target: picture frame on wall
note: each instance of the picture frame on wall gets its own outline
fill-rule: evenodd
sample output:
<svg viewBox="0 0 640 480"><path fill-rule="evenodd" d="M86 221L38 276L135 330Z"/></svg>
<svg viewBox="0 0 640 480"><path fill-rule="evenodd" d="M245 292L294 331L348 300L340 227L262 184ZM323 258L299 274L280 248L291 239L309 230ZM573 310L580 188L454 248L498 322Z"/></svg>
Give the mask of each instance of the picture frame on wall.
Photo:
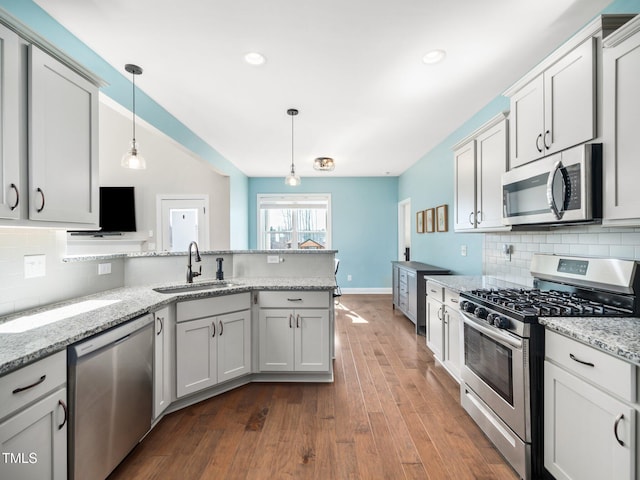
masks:
<svg viewBox="0 0 640 480"><path fill-rule="evenodd" d="M433 208L429 208L424 211L424 216L425 232L428 233L433 233L435 230L435 209Z"/></svg>
<svg viewBox="0 0 640 480"><path fill-rule="evenodd" d="M419 210L416 214L416 229L417 233L424 233L424 212Z"/></svg>
<svg viewBox="0 0 640 480"><path fill-rule="evenodd" d="M444 232L448 231L448 225L447 206L446 204L436 207L436 216L437 232Z"/></svg>

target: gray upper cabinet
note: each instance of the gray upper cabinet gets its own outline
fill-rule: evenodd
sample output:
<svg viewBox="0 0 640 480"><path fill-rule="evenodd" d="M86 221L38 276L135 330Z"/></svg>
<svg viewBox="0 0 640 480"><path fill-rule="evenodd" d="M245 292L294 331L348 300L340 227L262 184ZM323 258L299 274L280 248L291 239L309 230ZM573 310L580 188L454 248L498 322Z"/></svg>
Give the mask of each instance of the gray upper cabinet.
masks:
<svg viewBox="0 0 640 480"><path fill-rule="evenodd" d="M509 168L514 168L585 142L596 139L601 133L601 121L597 108L602 89L599 79L598 69L602 59L602 40L630 19L632 15L601 15L577 33L507 90L503 94L510 98L509 144Z"/></svg>
<svg viewBox="0 0 640 480"><path fill-rule="evenodd" d="M0 24L0 162L0 218L11 219L19 218L20 213L19 202L23 200L20 196L21 183L20 178L19 133L19 59L19 37L12 31Z"/></svg>
<svg viewBox="0 0 640 480"><path fill-rule="evenodd" d="M640 18L636 18L605 40L603 55L603 115L604 189L604 223L614 223L632 225L640 225L640 198L637 180L640 176L640 163L638 159L638 137L640 121L640 90L637 85L640 74Z"/></svg>
<svg viewBox="0 0 640 480"><path fill-rule="evenodd" d="M510 143L511 147L510 167L513 168L594 138L596 133L595 124L595 40L590 38L558 60L541 74L510 95L511 120Z"/></svg>
<svg viewBox="0 0 640 480"><path fill-rule="evenodd" d="M31 45L29 63L29 184L30 190L29 219L69 223L98 224L98 90L96 86L35 46Z"/></svg>
<svg viewBox="0 0 640 480"><path fill-rule="evenodd" d="M502 201L501 176L507 170L508 154L508 121L506 115L501 113L490 120L476 131L454 146L455 189L454 224L455 231L468 231L473 232L503 230L510 228L502 224Z"/></svg>

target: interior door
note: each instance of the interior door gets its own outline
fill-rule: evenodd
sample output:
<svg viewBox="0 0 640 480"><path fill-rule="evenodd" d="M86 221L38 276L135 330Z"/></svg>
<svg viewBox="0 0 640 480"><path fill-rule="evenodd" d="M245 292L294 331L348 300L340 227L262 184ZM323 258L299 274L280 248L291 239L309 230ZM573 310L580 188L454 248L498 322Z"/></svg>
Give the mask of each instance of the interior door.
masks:
<svg viewBox="0 0 640 480"><path fill-rule="evenodd" d="M209 201L207 195L193 196L179 196L159 195L157 203L158 216L157 227L159 244L157 248L161 251L187 251L190 241L196 241L201 250L209 250Z"/></svg>

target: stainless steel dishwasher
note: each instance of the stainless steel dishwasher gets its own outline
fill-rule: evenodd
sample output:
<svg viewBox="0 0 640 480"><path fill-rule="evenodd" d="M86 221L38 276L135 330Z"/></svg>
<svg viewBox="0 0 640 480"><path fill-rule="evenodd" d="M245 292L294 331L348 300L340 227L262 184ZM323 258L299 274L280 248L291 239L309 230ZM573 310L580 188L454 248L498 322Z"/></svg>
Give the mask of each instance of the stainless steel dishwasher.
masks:
<svg viewBox="0 0 640 480"><path fill-rule="evenodd" d="M149 314L138 318L68 348L70 390L69 395L70 418L69 433L69 480L104 480L150 429L152 418L153 317Z"/></svg>

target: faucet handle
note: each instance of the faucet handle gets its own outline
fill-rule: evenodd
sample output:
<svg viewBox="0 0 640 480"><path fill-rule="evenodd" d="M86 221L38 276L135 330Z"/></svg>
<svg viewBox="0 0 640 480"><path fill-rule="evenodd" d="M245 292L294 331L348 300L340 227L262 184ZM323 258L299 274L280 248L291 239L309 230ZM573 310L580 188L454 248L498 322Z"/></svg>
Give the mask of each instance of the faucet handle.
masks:
<svg viewBox="0 0 640 480"><path fill-rule="evenodd" d="M192 273L193 277L196 277L202 275L202 267L200 264L198 272L194 272Z"/></svg>

